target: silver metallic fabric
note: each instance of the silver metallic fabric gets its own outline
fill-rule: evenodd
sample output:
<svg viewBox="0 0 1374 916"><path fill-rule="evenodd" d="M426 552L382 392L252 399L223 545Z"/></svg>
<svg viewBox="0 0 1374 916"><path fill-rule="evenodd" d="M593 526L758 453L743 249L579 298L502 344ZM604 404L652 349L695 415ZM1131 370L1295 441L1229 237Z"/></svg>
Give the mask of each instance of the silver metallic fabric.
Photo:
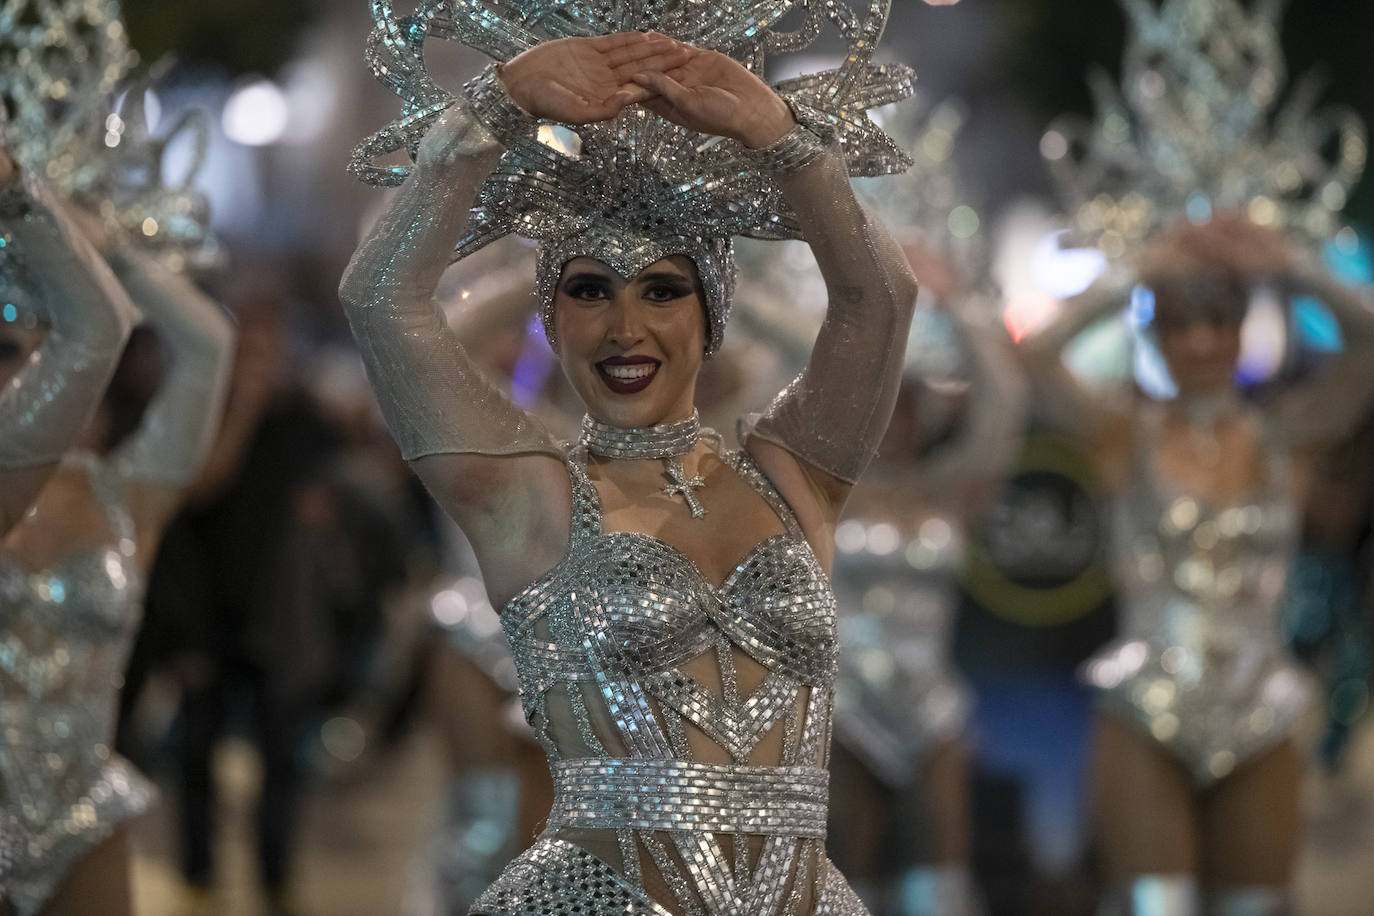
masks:
<svg viewBox="0 0 1374 916"><path fill-rule="evenodd" d="M773 239L799 238L800 228L777 184L777 158L749 152L736 142L685 130L636 105L610 121L559 133L545 124L521 136L499 138L509 147L475 202L467 232L455 243L455 260L511 233L541 241L539 288L547 309L562 265L579 256L597 257L627 277L670 254L692 257L701 279L710 316L707 355L719 349L734 289L733 235ZM387 2L373 3L375 22L367 57L376 77L402 99L402 116L361 143L349 168L375 187L401 184L408 169L374 166L375 159L404 149L414 158L424 133L455 100L430 77L425 58L427 37L457 40L504 62L543 41L570 36L593 37L626 30L652 29L697 46L730 54L761 75L770 53L800 50L815 41L828 21L839 33L849 50L841 67L780 82L773 86L813 130L837 137L849 172L855 176L892 174L908 168L910 160L868 116L868 110L902 100L911 93L913 76L906 66L872 64L892 0L869 0L862 15L840 0L656 0L652 3L544 0L498 3L487 0L424 0L413 14L398 17ZM795 8L807 11L800 30L781 32L779 21ZM470 91L487 99L493 91L490 73ZM506 112L496 130L515 124L509 106L495 105ZM798 149L796 136L786 146Z"/></svg>
<svg viewBox="0 0 1374 916"><path fill-rule="evenodd" d="M46 336L30 360L0 391L0 470L56 463L87 426L116 367L137 312L105 262L32 173L24 172L23 182L4 190L0 200L0 293L5 298L0 321L31 327L47 325Z"/></svg>
<svg viewBox="0 0 1374 916"><path fill-rule="evenodd" d="M540 423L513 405L501 390L487 379L461 346L432 297L453 246L466 226L469 207L481 183L500 160L503 148L471 114L466 104L447 109L428 138L435 166L417 171L397 193L396 200L359 248L341 282L340 297L388 426L407 460L437 453L511 454L537 451L561 457L563 452Z"/></svg>
<svg viewBox="0 0 1374 916"><path fill-rule="evenodd" d="M1108 893L1099 907L1097 916L1203 916L1197 882L1193 876L1181 874L1140 875L1129 884Z"/></svg>
<svg viewBox="0 0 1374 916"><path fill-rule="evenodd" d="M526 717L549 757L557 795L546 833L478 900L474 914L685 914L689 916L802 916L806 914L865 915L864 907L823 855L827 794L826 760L836 663L835 602L829 585L789 509L743 452L722 456L774 508L786 530L756 545L719 587L708 581L693 561L663 541L643 533L602 531L599 498L581 463L586 453L574 450L568 465L574 492L573 527L567 557L508 603L501 617L520 675ZM708 738L732 763L697 760L688 733ZM753 691L743 690L738 673L745 660L765 673ZM719 673L719 685L705 683L691 673L708 660Z"/></svg>
<svg viewBox="0 0 1374 916"><path fill-rule="evenodd" d="M925 865L911 868L897 880L889 906L890 916L979 916L983 911L980 905L967 867L948 865Z"/></svg>
<svg viewBox="0 0 1374 916"><path fill-rule="evenodd" d="M1178 756L1202 786L1226 777L1235 767L1289 735L1309 701L1310 687L1304 674L1287 658L1281 642L1280 601L1296 544L1298 519L1285 449L1268 435L1265 477L1242 503L1216 506L1172 488L1155 473L1150 451L1158 441L1163 407L1147 410L1136 433L1137 452L1130 484L1118 500L1114 546L1122 602L1121 637L1084 664L1085 679L1100 690L1102 707L1136 725ZM1264 436L1263 417L1248 408L1243 416Z"/></svg>
<svg viewBox="0 0 1374 916"><path fill-rule="evenodd" d="M927 517L909 533L886 521L847 518L838 528L833 582L838 603L841 661L837 686L835 737L891 790L907 790L919 775L930 752L963 732L972 706L970 691L952 667L950 652L958 593L957 577L964 555L963 531L957 520L936 514Z"/></svg>
<svg viewBox="0 0 1374 916"><path fill-rule="evenodd" d="M127 246L111 255L110 262L123 286L142 312L145 324L154 329L167 351L170 361L165 378L144 413L139 429L119 447L116 457L125 476L177 487L190 485L214 442L223 408L233 359L234 333L220 307L183 276L168 270L150 257Z"/></svg>
<svg viewBox="0 0 1374 916"><path fill-rule="evenodd" d="M1340 215L1367 162L1365 125L1356 113L1345 108L1315 109L1321 83L1311 78L1300 84L1283 107L1277 106L1288 80L1279 31L1284 2L1246 4L1241 0L1122 0L1130 27L1119 90L1105 75L1091 81L1099 112L1091 125L1065 118L1052 127L1042 148L1054 154L1049 162L1064 204L1088 244L1095 244L1111 257L1124 255L1156 230L1186 217L1198 223L1223 210L1241 210L1260 223L1301 233L1318 242L1327 239L1343 226Z"/></svg>
<svg viewBox="0 0 1374 916"><path fill-rule="evenodd" d="M152 787L111 749L115 724L115 695L140 618L143 582L135 557L134 533L124 496L124 483L113 466L84 453L72 453L67 462L86 471L93 493L107 512L111 534L106 542L72 552L45 569L27 569L12 556L0 550L0 736L0 809L27 829L29 839L15 861L5 887L19 916L31 916L39 911L75 862L106 838L116 825L148 808ZM46 522L29 517L20 526Z"/></svg>
<svg viewBox="0 0 1374 916"><path fill-rule="evenodd" d="M919 288L904 253L880 222L870 217L856 202L841 158L833 151L801 169L778 178L826 281L828 296L826 315L806 369L781 393L762 417L746 422L740 441L754 435L785 449L805 463L847 483L855 483L871 461L891 418L902 376L907 338Z"/></svg>

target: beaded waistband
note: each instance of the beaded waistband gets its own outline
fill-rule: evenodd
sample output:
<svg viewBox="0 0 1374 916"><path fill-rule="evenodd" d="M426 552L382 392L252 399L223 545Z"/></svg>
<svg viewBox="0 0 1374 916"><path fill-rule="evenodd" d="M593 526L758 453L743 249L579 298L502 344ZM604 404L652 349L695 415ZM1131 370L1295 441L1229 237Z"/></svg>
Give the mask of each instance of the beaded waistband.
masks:
<svg viewBox="0 0 1374 916"><path fill-rule="evenodd" d="M551 762L555 796L549 819L549 827L620 828L825 838L828 802L828 771L821 767L717 765L681 761L610 758L581 758Z"/></svg>

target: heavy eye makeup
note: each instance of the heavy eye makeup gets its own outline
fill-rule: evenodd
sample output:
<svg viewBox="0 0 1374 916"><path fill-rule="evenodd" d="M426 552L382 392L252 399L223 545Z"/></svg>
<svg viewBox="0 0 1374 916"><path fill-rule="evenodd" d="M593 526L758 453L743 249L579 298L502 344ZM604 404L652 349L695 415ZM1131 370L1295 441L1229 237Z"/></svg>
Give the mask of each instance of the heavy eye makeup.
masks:
<svg viewBox="0 0 1374 916"><path fill-rule="evenodd" d="M570 276L564 280L562 287L562 293L570 298L586 301L598 301L611 298L613 293L611 281L603 275L595 273L583 273Z"/></svg>
<svg viewBox="0 0 1374 916"><path fill-rule="evenodd" d="M658 273L640 279L641 295L646 301L664 303L691 296L695 291L693 283L687 278L676 274L666 273Z"/></svg>

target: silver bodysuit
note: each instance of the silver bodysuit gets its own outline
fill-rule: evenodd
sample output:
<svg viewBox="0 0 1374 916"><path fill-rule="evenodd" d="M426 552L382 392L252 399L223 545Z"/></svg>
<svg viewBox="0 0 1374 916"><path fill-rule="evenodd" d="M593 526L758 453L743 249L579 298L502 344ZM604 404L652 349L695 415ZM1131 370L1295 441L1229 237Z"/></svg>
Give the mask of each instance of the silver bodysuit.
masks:
<svg viewBox="0 0 1374 916"><path fill-rule="evenodd" d="M576 452L568 462L573 485L573 524L567 557L507 604L502 621L517 663L526 717L549 757L556 797L545 832L474 905L473 913L600 916L675 913L696 916L797 916L804 913L864 916L863 906L824 854L828 791L826 763L836 665L835 601L829 584L791 512L747 455L727 452L722 458L760 493L783 521L786 531L756 545L719 588L708 582L693 561L661 540L643 533L602 532L599 498ZM697 762L688 744L688 728L699 731L730 755L730 765ZM756 689L744 696L736 679L735 651L755 660L768 674ZM781 728L783 749L776 766L750 765L750 753L767 734ZM715 659L723 686L719 693L686 673L685 664L702 656ZM668 894L645 891L646 870ZM594 855L580 841L589 839L613 854Z"/></svg>
<svg viewBox="0 0 1374 916"><path fill-rule="evenodd" d="M1213 506L1189 494L1171 492L1155 472L1149 450L1158 440L1162 409L1147 410L1139 433L1131 480L1117 507L1114 546L1122 606L1122 637L1084 665L1085 678L1100 690L1105 708L1141 727L1185 762L1201 786L1226 777L1238 765L1290 735L1310 696L1305 675L1288 660L1280 640L1280 600L1296 542L1297 521L1286 451L1266 435L1258 412L1246 413L1266 442L1265 474L1242 502Z"/></svg>
<svg viewBox="0 0 1374 916"><path fill-rule="evenodd" d="M839 630L841 661L836 700L836 739L861 760L873 775L894 791L910 786L932 749L960 735L966 724L971 705L969 690L951 667L949 652L958 593L957 577L964 553L962 527L943 515L930 515L910 534L884 521L847 520L838 527L834 585L840 609Z"/></svg>
<svg viewBox="0 0 1374 916"><path fill-rule="evenodd" d="M115 698L141 614L142 578L134 558L134 534L121 479L113 466L87 454L69 454L63 462L84 467L94 495L107 512L111 537L105 542L75 551L42 570L29 570L2 551L0 556L0 762L0 829L23 830L23 841L16 846L4 890L19 916L37 913L77 861L108 836L117 824L147 809L153 793L149 784L111 750L115 723Z"/></svg>

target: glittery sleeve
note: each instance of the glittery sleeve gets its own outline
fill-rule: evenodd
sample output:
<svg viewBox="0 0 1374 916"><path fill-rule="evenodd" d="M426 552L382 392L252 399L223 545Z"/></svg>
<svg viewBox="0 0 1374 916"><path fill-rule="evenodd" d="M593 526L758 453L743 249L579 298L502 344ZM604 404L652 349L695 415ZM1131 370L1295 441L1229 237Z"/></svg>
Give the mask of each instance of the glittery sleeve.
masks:
<svg viewBox="0 0 1374 916"><path fill-rule="evenodd" d="M6 240L0 252L0 276L8 320L25 313L48 324L46 336L29 361L0 392L0 468L15 469L55 463L87 426L114 371L137 312L104 261L65 214L42 183L26 172L22 180L0 190L0 233Z"/></svg>
<svg viewBox="0 0 1374 916"><path fill-rule="evenodd" d="M540 452L562 457L556 442L537 420L518 408L478 370L447 325L432 296L468 221L470 208L480 186L499 161L503 148L472 116L465 105L450 107L424 138L416 166L350 264L340 287L341 299L390 430L408 460L441 453L510 454Z"/></svg>
<svg viewBox="0 0 1374 916"><path fill-rule="evenodd" d="M774 443L815 468L848 483L856 482L874 455L890 419L900 381L905 347L917 292L917 283L902 251L880 223L856 202L841 156L833 149L798 170L778 174L779 185L797 216L818 263L828 291L827 313L805 370L777 398L761 418L746 423L747 434Z"/></svg>
<svg viewBox="0 0 1374 916"><path fill-rule="evenodd" d="M109 260L124 287L168 351L170 363L166 375L135 433L121 446L118 456L123 473L133 478L178 487L188 485L196 475L213 441L222 411L232 361L234 337L232 327L219 306L182 275L170 271L137 251L125 248Z"/></svg>

